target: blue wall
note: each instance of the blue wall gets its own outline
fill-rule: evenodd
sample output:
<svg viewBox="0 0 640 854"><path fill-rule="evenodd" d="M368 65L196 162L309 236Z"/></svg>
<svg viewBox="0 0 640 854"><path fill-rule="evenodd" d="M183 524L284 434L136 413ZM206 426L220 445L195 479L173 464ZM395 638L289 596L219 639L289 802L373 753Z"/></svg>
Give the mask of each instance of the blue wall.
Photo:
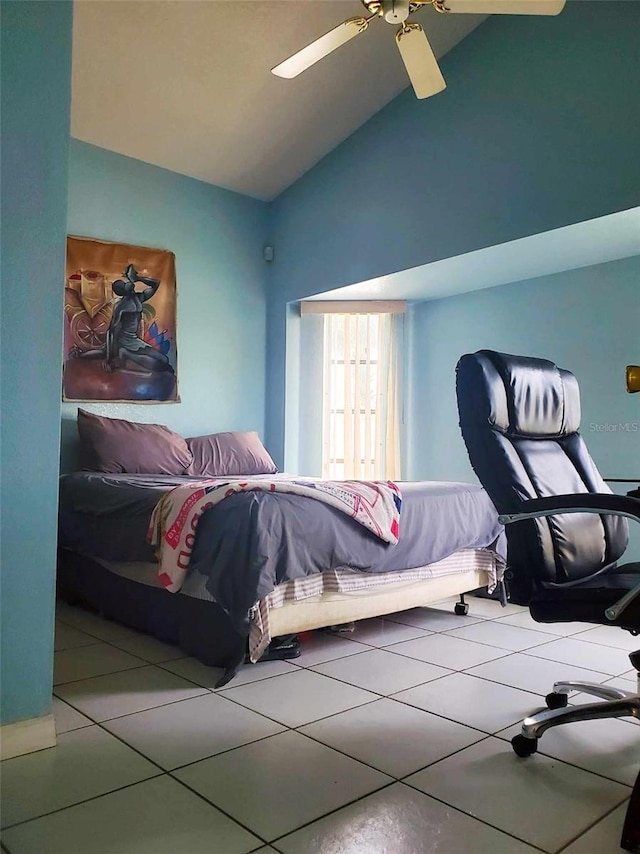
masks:
<svg viewBox="0 0 640 854"><path fill-rule="evenodd" d="M269 206L75 141L71 145L68 230L72 233L169 248L176 253L178 280L178 347L181 405L149 406L101 405L93 410L143 421L160 421L185 434L249 426L262 432L264 407L265 281L268 285L268 343L267 445L281 461L283 447L286 303L300 297L637 205L640 194L639 123L640 67L636 59L640 4L621 2L571 3L558 19L492 18L441 63L449 86L443 94L419 103L408 90ZM66 213L72 12L70 2L2 2L3 222L2 410L2 722L32 717L50 710L62 329L60 323ZM604 307L593 337L606 349L629 318L612 317ZM607 397L615 375L610 364L601 374L599 417L607 421L618 405ZM544 350L575 371L585 386L576 351ZM607 436L588 435L596 456L610 454ZM264 242L276 245L276 261L267 269L260 254ZM439 309L432 306L415 310L419 331ZM65 435L74 435L74 406L63 407ZM626 347L618 352L615 364L634 357ZM474 297L491 300L490 291Z"/></svg>
<svg viewBox="0 0 640 854"><path fill-rule="evenodd" d="M167 249L175 252L178 288L178 320L177 343L180 404L146 405L124 404L81 404L84 408L112 417L165 424L185 436L235 429L254 429L264 436L264 410L266 307L265 287L267 267L262 256L268 210L266 204L72 139L70 147L68 233ZM63 404L63 469L72 466L76 436L76 405Z"/></svg>
<svg viewBox="0 0 640 854"><path fill-rule="evenodd" d="M418 304L411 310L411 339L408 414L408 444L407 477L413 479L476 481L459 431L455 391L455 367L460 355L483 348L547 358L576 375L581 389L582 421L581 432L593 458L604 478L640 478L640 395L625 392L625 365L638 363L640 318L640 256L540 278ZM628 560L640 560L640 526L631 522ZM614 492L626 492L630 485L610 484Z"/></svg>
<svg viewBox="0 0 640 854"><path fill-rule="evenodd" d="M60 363L62 344L61 295L64 267L70 91L72 3L56 2L2 2L1 50L3 142L2 147L2 304L1 339L2 434L1 535L2 544L0 636L2 651L0 720L4 723L45 715L51 710L58 458L60 427Z"/></svg>
<svg viewBox="0 0 640 854"><path fill-rule="evenodd" d="M435 97L419 102L408 89L274 202L270 238L275 247L275 260L270 273L268 360L267 440L279 459L283 456L285 365L285 306L287 301L636 206L640 197L640 125L637 106L640 101L640 64L637 60L640 3L618 2L570 2L559 17L493 16L444 58L441 66L449 88Z"/></svg>
<svg viewBox="0 0 640 854"><path fill-rule="evenodd" d="M640 396L625 392L625 365L637 362L640 355L638 332L640 328L640 256L550 276L416 304L411 311L412 334L408 406L410 426L407 475L412 479L475 480L459 430L455 393L455 365L462 354L485 348L504 352L548 358L576 375L581 389L582 433L594 459L604 477L640 477Z"/></svg>

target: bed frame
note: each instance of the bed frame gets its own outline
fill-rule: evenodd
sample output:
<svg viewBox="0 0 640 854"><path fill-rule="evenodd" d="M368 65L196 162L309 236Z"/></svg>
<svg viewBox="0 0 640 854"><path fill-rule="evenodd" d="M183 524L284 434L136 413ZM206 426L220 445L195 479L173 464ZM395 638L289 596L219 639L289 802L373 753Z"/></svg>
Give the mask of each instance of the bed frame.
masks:
<svg viewBox="0 0 640 854"><path fill-rule="evenodd" d="M234 629L224 611L214 602L177 594L115 574L96 561L72 551L60 549L58 553L58 596L71 604L79 604L99 612L102 616L151 635L167 643L175 644L207 665L223 668L227 671L228 681L245 657L247 638ZM269 611L270 637L277 637L397 612L415 607L424 606L447 597L463 594L487 586L489 577L484 569L475 569L420 581L391 584L357 593L327 593L305 600L287 603ZM466 613L466 607L456 606L456 613Z"/></svg>

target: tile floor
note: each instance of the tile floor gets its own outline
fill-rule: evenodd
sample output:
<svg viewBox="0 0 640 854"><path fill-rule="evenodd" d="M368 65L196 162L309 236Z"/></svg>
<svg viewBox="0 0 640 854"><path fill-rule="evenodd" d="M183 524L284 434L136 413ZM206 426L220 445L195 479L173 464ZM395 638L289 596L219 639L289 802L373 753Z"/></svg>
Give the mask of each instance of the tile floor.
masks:
<svg viewBox="0 0 640 854"><path fill-rule="evenodd" d="M252 852L293 854L512 854L617 854L627 800L640 764L640 723L628 719L585 722L547 732L537 754L525 760L515 757L508 742L523 716L540 707L555 678L584 679L635 688L627 653L639 643L622 631L579 624L538 625L523 608L471 597L468 617L453 615L453 600L358 624L352 634L311 633L302 637L302 654L297 660L247 666L223 691L212 690L220 672L183 655L180 650L63 604L58 609L53 700L58 733L58 747L2 762L2 848L9 854L241 854Z"/></svg>

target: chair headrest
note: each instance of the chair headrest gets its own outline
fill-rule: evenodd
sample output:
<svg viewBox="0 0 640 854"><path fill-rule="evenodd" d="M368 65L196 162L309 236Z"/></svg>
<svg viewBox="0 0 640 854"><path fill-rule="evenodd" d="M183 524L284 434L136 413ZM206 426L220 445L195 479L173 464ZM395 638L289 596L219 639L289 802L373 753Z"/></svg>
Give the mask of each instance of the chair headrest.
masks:
<svg viewBox="0 0 640 854"><path fill-rule="evenodd" d="M578 384L573 374L557 367L553 362L543 359L505 354L487 350L482 350L473 355L487 365L483 366L490 398L490 420L493 426L501 432L510 436L528 438L561 437L579 430L581 414Z"/></svg>

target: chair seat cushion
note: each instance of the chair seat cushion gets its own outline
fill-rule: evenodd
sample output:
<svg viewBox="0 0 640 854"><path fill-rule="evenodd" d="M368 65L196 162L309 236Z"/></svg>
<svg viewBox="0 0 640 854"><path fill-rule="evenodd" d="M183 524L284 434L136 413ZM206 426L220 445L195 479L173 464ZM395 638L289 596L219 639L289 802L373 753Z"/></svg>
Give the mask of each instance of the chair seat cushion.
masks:
<svg viewBox="0 0 640 854"><path fill-rule="evenodd" d="M530 613L534 620L543 623L576 621L618 626L636 632L640 632L640 589L637 597L628 605L615 621L608 620L604 611L636 587L640 587L640 563L629 563L591 578L577 585L550 585L537 591L533 600L529 602Z"/></svg>

